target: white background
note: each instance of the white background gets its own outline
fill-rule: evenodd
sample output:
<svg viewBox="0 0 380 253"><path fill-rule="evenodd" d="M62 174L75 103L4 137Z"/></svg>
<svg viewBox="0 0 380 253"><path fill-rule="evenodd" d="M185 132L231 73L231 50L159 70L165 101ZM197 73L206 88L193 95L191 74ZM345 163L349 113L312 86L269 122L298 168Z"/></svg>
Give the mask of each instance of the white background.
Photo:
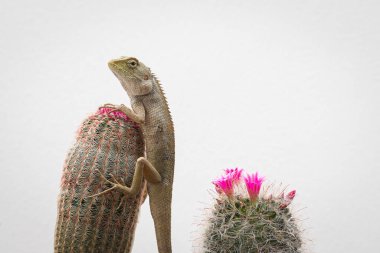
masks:
<svg viewBox="0 0 380 253"><path fill-rule="evenodd" d="M173 252L192 252L193 238L199 237L202 210L212 205L211 182L224 168L239 166L265 175L268 181L283 182L298 191L294 208L302 219L308 244L306 252L339 253L378 252L379 233L380 127L380 5L378 1L307 1L303 0L281 1L98 1L10 1L0 1L0 113L1 117L0 130L0 252L52 252L57 198L62 167L66 152L73 143L76 130L84 118L105 102L130 104L127 96L107 66L107 60L124 55L135 56L152 68L162 82L170 104L176 129L176 166L173 207ZM154 232L148 206L143 205L133 252L156 252Z"/></svg>

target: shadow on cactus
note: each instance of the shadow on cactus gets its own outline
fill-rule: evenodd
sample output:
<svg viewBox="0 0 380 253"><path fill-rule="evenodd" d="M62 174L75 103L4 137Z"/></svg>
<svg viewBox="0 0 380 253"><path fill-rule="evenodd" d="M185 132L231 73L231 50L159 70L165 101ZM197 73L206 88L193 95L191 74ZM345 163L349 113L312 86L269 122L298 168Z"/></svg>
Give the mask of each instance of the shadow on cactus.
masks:
<svg viewBox="0 0 380 253"><path fill-rule="evenodd" d="M280 194L269 193L274 190L270 187L260 192L264 177L259 177L258 173L248 174L241 169L225 169L225 174L213 182L218 195L205 231L203 243L203 252L208 253L236 252L243 253L284 253L299 252L302 244L299 230L295 221L288 207L291 203L295 196L295 189L285 195L283 190Z"/></svg>

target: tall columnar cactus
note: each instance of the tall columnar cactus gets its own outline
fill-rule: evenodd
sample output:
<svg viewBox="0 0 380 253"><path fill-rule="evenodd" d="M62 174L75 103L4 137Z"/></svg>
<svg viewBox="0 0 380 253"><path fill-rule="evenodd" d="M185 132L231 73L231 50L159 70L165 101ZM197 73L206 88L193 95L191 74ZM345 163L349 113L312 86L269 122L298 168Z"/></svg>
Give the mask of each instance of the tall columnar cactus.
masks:
<svg viewBox="0 0 380 253"><path fill-rule="evenodd" d="M55 235L55 252L130 252L140 206L143 201L146 183L144 182L140 191L136 196L131 197L114 190L100 196L91 196L110 188L110 185L101 179L100 172L108 179L113 177L129 186L131 185L135 167L136 160L144 154L144 145L142 133L136 124L129 119L124 113L103 107L89 117L82 123L76 138L76 142L69 152L66 159L61 180L61 189L58 201L58 212Z"/></svg>
<svg viewBox="0 0 380 253"><path fill-rule="evenodd" d="M218 193L217 199L212 211L212 215L208 221L207 227L204 235L203 248L205 253L227 253L231 252L248 253L293 253L300 252L302 243L299 229L288 207L295 196L295 191L292 191L285 195L283 191L275 196L269 193L271 189L267 188L264 193L260 193L262 183L264 178L259 177L257 173L251 175L247 174L244 178L244 184L241 179L242 170L238 169L227 169L225 175L213 182Z"/></svg>

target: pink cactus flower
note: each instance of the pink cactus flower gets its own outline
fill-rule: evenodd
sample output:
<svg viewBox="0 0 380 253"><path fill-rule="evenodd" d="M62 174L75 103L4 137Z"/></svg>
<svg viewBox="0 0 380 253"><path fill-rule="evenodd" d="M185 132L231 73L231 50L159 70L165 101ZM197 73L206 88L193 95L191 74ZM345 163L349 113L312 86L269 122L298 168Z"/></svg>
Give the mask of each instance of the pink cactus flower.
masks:
<svg viewBox="0 0 380 253"><path fill-rule="evenodd" d="M281 208L279 209L283 209L290 205L296 194L296 190L293 190L287 194L283 200L279 207Z"/></svg>
<svg viewBox="0 0 380 253"><path fill-rule="evenodd" d="M293 190L286 195L286 199L293 200L296 194L296 190Z"/></svg>
<svg viewBox="0 0 380 253"><path fill-rule="evenodd" d="M258 197L261 187L263 180L264 182L264 177L259 177L257 172L251 175L247 174L246 178L245 176L244 178L247 190L251 200L251 201L255 202Z"/></svg>
<svg viewBox="0 0 380 253"><path fill-rule="evenodd" d="M234 169L225 169L225 174L227 175L231 175L233 182L234 183L238 183L240 181L241 175L243 171L243 169L236 168Z"/></svg>
<svg viewBox="0 0 380 253"><path fill-rule="evenodd" d="M223 192L223 191L219 186L217 182L217 180L216 180L212 182L214 184L216 192L219 194L222 194Z"/></svg>
<svg viewBox="0 0 380 253"><path fill-rule="evenodd" d="M227 174L212 182L215 186L216 190L219 194L224 193L229 197L229 198L233 196L234 191L233 186L233 177L231 174Z"/></svg>

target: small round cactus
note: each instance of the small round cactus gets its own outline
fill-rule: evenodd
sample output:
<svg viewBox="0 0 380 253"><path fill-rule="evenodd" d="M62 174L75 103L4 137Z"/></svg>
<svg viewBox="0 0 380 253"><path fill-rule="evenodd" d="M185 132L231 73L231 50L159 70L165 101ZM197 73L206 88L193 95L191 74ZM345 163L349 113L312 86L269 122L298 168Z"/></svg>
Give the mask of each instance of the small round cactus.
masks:
<svg viewBox="0 0 380 253"><path fill-rule="evenodd" d="M241 179L242 170L237 168L235 169L227 169L225 175L213 182L218 193L204 236L203 247L205 253L225 253L229 252L250 253L293 253L300 252L302 242L299 229L288 207L295 196L295 191L292 191L285 195L283 191L275 196L268 193L268 188L265 194L259 194L264 178L258 176L258 173L244 175L244 184Z"/></svg>

